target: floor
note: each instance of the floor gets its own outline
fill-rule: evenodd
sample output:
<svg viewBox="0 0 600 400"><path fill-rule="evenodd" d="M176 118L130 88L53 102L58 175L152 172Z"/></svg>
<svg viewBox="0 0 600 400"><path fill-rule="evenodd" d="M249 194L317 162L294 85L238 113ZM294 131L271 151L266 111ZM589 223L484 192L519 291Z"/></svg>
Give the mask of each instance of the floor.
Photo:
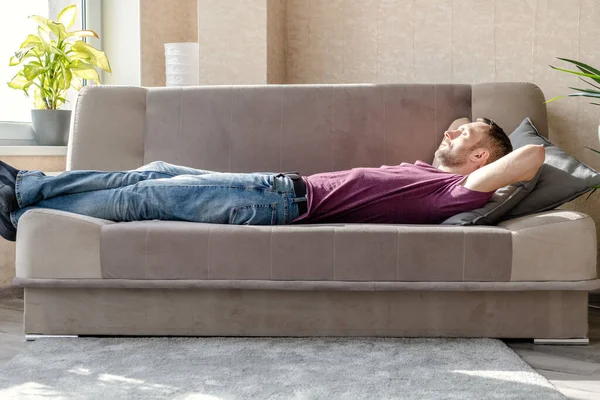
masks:
<svg viewBox="0 0 600 400"><path fill-rule="evenodd" d="M585 400L595 400L600 398L600 298L593 298L589 310L589 317L590 329L589 334L590 346L535 346L531 343L522 341L507 341L506 343L537 371L548 379L564 394L570 399ZM22 331L23 309L23 303L22 294L15 292L11 295L0 296L0 365L6 362L22 350L25 344Z"/></svg>

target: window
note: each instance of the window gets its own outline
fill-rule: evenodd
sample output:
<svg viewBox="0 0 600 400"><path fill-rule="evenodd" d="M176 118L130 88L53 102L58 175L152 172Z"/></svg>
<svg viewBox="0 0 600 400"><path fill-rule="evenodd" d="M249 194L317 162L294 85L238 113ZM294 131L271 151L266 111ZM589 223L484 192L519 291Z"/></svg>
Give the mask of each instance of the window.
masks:
<svg viewBox="0 0 600 400"><path fill-rule="evenodd" d="M4 38L0 42L0 144L8 144L6 140L18 140L20 145L23 140L32 140L30 133L31 111L33 107L33 99L25 96L23 92L10 88L7 84L18 71L20 67L9 67L8 62L10 58L29 34L36 32L36 23L27 18L31 15L41 15L55 20L59 12L68 5L77 4L77 19L70 30L79 29L94 29L100 34L96 28L99 23L100 7L94 4L91 10L87 6L87 0L26 0L28 1L0 2L0 15L7 16L0 25L0 37ZM66 97L68 101L62 108L71 109L76 93L71 89ZM100 47L98 43L91 43L96 47ZM93 21L92 26L85 21ZM89 16L90 11L95 15ZM88 3L101 3L94 1Z"/></svg>

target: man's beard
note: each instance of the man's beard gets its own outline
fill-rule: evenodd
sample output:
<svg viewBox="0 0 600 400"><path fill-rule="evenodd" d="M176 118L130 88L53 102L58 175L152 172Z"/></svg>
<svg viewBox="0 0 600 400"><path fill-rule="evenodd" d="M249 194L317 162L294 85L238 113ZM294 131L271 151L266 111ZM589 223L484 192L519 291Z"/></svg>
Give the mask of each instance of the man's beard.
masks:
<svg viewBox="0 0 600 400"><path fill-rule="evenodd" d="M459 167L464 165L467 163L469 155L473 149L462 149L457 152L452 151L452 149L446 145L446 147L439 146L441 147L436 151L434 160L436 160L438 165L446 167Z"/></svg>

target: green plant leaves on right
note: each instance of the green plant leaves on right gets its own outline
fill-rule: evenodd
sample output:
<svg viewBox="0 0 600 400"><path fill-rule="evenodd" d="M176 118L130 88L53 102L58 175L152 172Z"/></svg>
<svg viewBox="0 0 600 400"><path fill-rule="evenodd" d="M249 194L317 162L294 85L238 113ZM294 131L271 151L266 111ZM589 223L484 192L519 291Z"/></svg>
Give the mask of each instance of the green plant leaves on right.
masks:
<svg viewBox="0 0 600 400"><path fill-rule="evenodd" d="M560 68L550 65L550 67L556 70L567 73L579 76L582 81L594 88L595 89L584 89L569 87L569 88L578 92L566 95L569 97L579 97L600 98L600 87L580 77L586 77L591 79L595 82L600 84L600 70L597 69L587 64L574 60L559 57L558 59L575 65L579 71L577 71ZM566 96L556 96L545 103L549 103L564 97ZM593 105L600 105L600 103L592 102Z"/></svg>

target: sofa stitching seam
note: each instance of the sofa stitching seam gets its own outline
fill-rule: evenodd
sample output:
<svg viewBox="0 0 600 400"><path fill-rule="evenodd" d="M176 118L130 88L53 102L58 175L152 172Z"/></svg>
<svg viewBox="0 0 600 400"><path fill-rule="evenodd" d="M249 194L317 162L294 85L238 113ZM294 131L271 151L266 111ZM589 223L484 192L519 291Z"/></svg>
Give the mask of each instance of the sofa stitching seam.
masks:
<svg viewBox="0 0 600 400"><path fill-rule="evenodd" d="M28 210L28 212L22 215L24 216L27 214L39 213L47 215L64 217L86 223L98 226L102 226L115 224L115 222L114 221L106 220L108 222L98 222L90 221L86 219L82 218L86 216L77 217L73 217L68 215L57 214L52 212L47 212L40 209L37 209L33 210Z"/></svg>
<svg viewBox="0 0 600 400"><path fill-rule="evenodd" d="M566 223L571 223L575 221L581 221L589 219L592 219L591 216L587 215L580 218L572 220L551 222L538 225L525 227L519 229L515 229L505 228L511 231L511 233L521 232L521 231L543 227L547 227L553 225L561 224Z"/></svg>

